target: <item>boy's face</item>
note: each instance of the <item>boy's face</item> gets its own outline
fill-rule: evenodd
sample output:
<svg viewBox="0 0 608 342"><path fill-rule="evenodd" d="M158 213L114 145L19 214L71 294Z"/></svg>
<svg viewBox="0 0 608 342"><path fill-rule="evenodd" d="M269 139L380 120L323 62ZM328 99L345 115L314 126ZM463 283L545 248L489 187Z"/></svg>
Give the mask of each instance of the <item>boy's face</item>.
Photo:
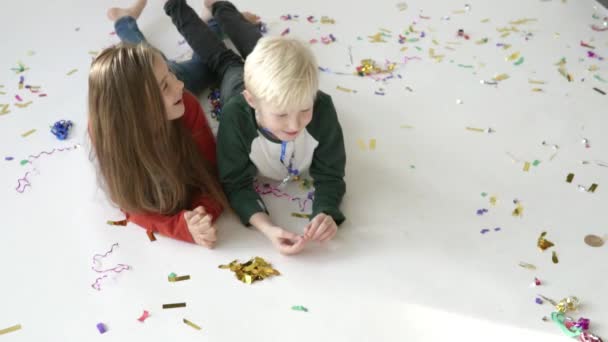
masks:
<svg viewBox="0 0 608 342"><path fill-rule="evenodd" d="M268 130L281 141L294 141L299 135L312 120L313 106L313 102L311 101L310 105L293 111L282 111L267 103L262 103L251 101L250 105L255 104L254 108L256 109L256 118L260 126Z"/></svg>

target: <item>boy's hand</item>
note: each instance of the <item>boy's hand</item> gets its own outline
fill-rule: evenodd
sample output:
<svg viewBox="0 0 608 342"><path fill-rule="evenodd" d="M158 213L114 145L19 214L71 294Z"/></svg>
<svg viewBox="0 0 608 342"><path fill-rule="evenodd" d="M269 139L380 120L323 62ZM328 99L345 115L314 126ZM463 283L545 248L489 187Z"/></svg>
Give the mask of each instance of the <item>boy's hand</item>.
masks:
<svg viewBox="0 0 608 342"><path fill-rule="evenodd" d="M331 239L336 235L337 231L337 225L331 216L324 213L319 213L314 217L306 227L304 236L307 240L323 242L329 241Z"/></svg>
<svg viewBox="0 0 608 342"><path fill-rule="evenodd" d="M304 249L307 239L303 237L275 226L265 228L262 232L272 242L275 247L281 254L288 255L292 255L296 254L300 252Z"/></svg>
<svg viewBox="0 0 608 342"><path fill-rule="evenodd" d="M216 229L214 225L212 225L212 220L211 216L207 214L201 205L193 210L184 213L184 217L187 223L189 231L191 234L196 244L212 249L215 245L217 239L216 234Z"/></svg>

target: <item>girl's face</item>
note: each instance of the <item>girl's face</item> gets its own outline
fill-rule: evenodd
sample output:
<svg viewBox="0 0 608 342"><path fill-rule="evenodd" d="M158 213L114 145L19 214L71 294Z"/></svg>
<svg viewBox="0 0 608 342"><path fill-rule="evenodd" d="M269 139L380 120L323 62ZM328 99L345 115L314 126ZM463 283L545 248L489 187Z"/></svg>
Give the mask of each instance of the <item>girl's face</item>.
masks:
<svg viewBox="0 0 608 342"><path fill-rule="evenodd" d="M162 56L156 55L153 68L155 76L159 86L165 106L168 120L174 120L182 117L185 111L185 107L182 99L184 84L179 80L176 77L169 69Z"/></svg>

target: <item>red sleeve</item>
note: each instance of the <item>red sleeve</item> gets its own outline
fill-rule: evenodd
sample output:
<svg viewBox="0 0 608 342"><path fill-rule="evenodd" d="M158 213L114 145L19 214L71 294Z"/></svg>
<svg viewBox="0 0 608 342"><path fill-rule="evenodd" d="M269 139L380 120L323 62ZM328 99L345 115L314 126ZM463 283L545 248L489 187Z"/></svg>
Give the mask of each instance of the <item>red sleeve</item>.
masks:
<svg viewBox="0 0 608 342"><path fill-rule="evenodd" d="M176 214L171 216L158 214L144 213L129 213L125 212L128 221L136 224L149 231L156 232L168 237L188 242L195 243L189 231L184 215L187 210L183 210ZM201 205L208 214L212 216L212 220L214 223L222 211L221 205L216 201L208 196L199 196L193 201L191 210Z"/></svg>
<svg viewBox="0 0 608 342"><path fill-rule="evenodd" d="M184 92L183 99L185 107L185 112L181 120L185 127L190 131L199 150L205 158L210 162L213 167L217 167L216 148L216 142L203 110L197 99L193 95L188 92Z"/></svg>
<svg viewBox="0 0 608 342"><path fill-rule="evenodd" d="M185 112L181 120L185 127L190 131L199 150L205 158L211 163L213 167L217 167L216 150L216 146L215 139L213 135L204 113L197 99L190 93L184 92L183 99L185 107ZM184 215L187 210L182 210L178 214L170 216L158 214L144 213L125 213L128 221L136 224L148 230L159 233L168 237L192 243L194 242L188 228ZM218 218L222 211L221 205L209 196L204 196L198 195L192 203L190 211L199 206L204 208L206 212L212 216L213 223Z"/></svg>

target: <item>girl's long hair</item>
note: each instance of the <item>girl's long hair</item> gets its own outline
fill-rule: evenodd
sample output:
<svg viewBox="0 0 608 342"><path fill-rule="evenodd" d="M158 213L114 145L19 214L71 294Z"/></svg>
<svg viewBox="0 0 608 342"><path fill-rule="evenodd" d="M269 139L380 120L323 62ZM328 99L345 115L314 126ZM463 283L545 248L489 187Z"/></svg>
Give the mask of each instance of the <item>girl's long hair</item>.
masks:
<svg viewBox="0 0 608 342"><path fill-rule="evenodd" d="M161 92L153 70L155 60L162 57L161 52L145 44L133 45L120 44L106 49L93 61L89 75L89 87L88 104L89 126L93 149L92 159L96 159L99 181L112 201L127 212L143 212L171 215L188 208L194 196L200 193L208 195L218 201L224 208L228 208L226 198L220 187L216 172L201 155L190 133L180 120L168 120Z"/></svg>

